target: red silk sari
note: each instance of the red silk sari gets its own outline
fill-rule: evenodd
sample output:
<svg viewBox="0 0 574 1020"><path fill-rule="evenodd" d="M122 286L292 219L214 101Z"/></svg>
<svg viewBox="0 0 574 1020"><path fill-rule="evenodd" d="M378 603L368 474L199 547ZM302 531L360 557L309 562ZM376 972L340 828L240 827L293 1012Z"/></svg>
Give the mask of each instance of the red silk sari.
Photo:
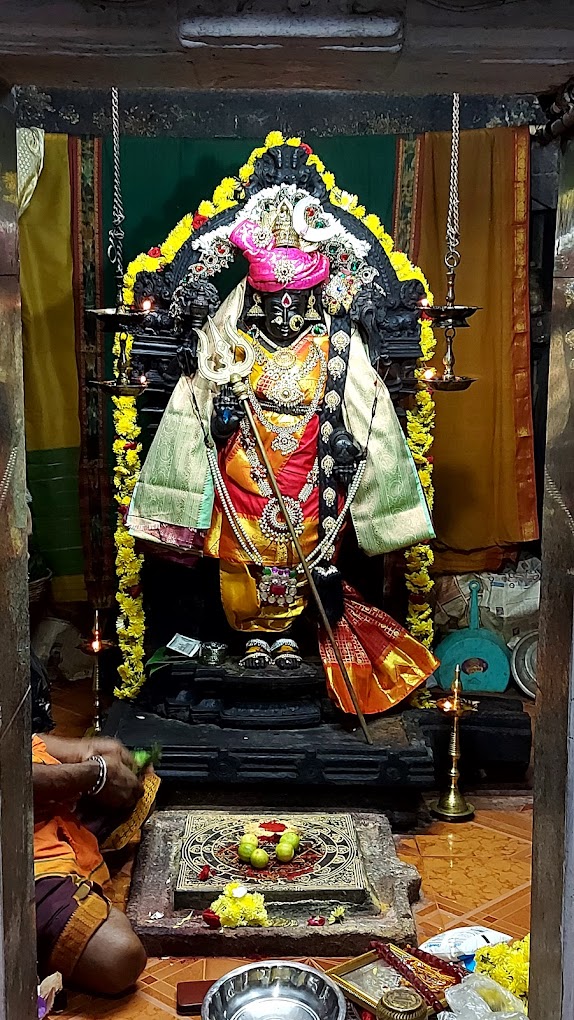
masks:
<svg viewBox="0 0 574 1020"><path fill-rule="evenodd" d="M439 661L402 627L381 610L367 604L353 588L344 584L344 615L334 629L334 635L358 699L359 706L365 714L381 713L395 706L416 690L433 673ZM332 646L325 633L320 631L320 652L331 698L343 712L354 713L354 707L335 658Z"/></svg>
<svg viewBox="0 0 574 1020"><path fill-rule="evenodd" d="M261 572L240 544L222 508L220 499L217 494L211 525L205 541L204 554L220 559L221 595L228 621L234 629L242 631L285 631L305 606L305 588L301 585L295 602L288 606L260 604L257 591L257 575ZM241 431L231 438L219 455L219 467L241 526L259 552L264 565L286 567L299 563L291 540L281 543L271 540L262 528L262 517L270 497L261 495L259 483L254 479ZM309 422L292 435L297 444L293 452L287 453L272 448L277 433L258 421L257 425L283 496L297 501L316 460L318 444L318 417L315 413ZM325 359L328 353L328 336L311 336L308 331L288 349L296 358L295 371L299 370L297 384L301 391L300 407L308 406L322 396L321 360L312 361L313 347L320 349ZM319 491L316 483L307 498L300 502L303 518L303 530L299 537L305 557L309 555L318 543ZM264 401L270 398L277 381L269 370L275 356L255 342L258 357L250 375L250 384L258 400ZM301 417L264 409L265 418L276 428L300 421Z"/></svg>

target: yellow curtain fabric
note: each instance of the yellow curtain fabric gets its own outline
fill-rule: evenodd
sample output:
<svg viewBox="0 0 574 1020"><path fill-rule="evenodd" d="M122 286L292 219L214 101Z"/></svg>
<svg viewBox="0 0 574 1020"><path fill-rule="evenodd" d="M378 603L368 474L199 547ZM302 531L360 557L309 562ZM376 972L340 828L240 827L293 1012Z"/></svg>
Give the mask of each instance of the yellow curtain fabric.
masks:
<svg viewBox="0 0 574 1020"><path fill-rule="evenodd" d="M457 301L480 306L467 330L460 330L455 341L456 374L474 376L477 381L465 393L437 393L436 436L433 449L436 496L434 516L438 540L437 571L496 569L517 544L538 538L535 486L531 396L528 298L529 130L502 128L462 132L460 154L461 265L456 278ZM418 245L414 260L424 268L437 303L443 303L446 290L444 256L450 153L450 134L427 134L422 141ZM442 334L437 329L437 370L441 370Z"/></svg>
<svg viewBox="0 0 574 1020"><path fill-rule="evenodd" d="M68 139L66 135L46 135L44 163L32 200L20 220L20 241L22 313L24 336L26 405L26 435L28 450L40 450L79 447L78 386L75 351L74 307L72 281L71 214L70 182L68 164Z"/></svg>
<svg viewBox="0 0 574 1020"><path fill-rule="evenodd" d="M33 498L33 521L37 543L53 575L52 585L55 601L77 601L85 598L82 545L79 522L78 468L80 440L72 259L71 193L67 135L49 135L45 135L44 164L29 204L20 218L20 263L24 364L25 410L28 481Z"/></svg>

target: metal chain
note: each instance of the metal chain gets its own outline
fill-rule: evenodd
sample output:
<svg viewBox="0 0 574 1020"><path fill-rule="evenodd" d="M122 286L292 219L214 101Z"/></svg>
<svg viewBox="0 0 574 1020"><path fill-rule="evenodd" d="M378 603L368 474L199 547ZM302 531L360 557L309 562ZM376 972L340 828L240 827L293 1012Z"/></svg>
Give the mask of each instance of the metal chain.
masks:
<svg viewBox="0 0 574 1020"><path fill-rule="evenodd" d="M113 155L113 187L112 226L109 232L108 245L108 258L115 267L117 280L123 280L123 247L124 235L123 224L125 219L121 189L120 162L120 129L118 88L112 86L111 93L111 111Z"/></svg>
<svg viewBox="0 0 574 1020"><path fill-rule="evenodd" d="M0 482L0 509L4 506L12 480L16 466L18 451L18 447L12 447L2 479Z"/></svg>
<svg viewBox="0 0 574 1020"><path fill-rule="evenodd" d="M449 196L446 233L447 250L444 261L449 269L455 269L460 261L460 254L459 250L460 238L459 209L459 155L460 133L460 97L458 93L453 93L450 177Z"/></svg>
<svg viewBox="0 0 574 1020"><path fill-rule="evenodd" d="M546 492L563 512L566 518L569 529L574 535L574 517L564 500L558 487L550 475L546 467L544 471Z"/></svg>

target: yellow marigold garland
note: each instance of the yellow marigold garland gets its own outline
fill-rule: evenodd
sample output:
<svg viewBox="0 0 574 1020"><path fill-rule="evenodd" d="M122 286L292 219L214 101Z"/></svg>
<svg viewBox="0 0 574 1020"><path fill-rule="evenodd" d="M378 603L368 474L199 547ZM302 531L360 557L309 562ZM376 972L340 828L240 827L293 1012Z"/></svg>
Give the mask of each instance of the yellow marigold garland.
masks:
<svg viewBox="0 0 574 1020"><path fill-rule="evenodd" d="M117 624L118 641L122 654L122 662L118 669L119 682L115 692L118 697L134 698L145 682L143 663L145 622L140 584L140 574L143 557L135 552L134 541L125 525L125 518L140 468L141 445L138 441L140 430L138 425L135 398L121 396L113 398L114 408L113 413L116 437L113 444L116 461L114 472L115 498L118 504L118 511L115 537L118 586L116 597L119 609Z"/></svg>
<svg viewBox="0 0 574 1020"><path fill-rule="evenodd" d="M139 473L141 445L136 441L140 434L134 397L114 398L116 468L114 474L119 511L116 533L116 563L119 581L117 600L120 608L118 635L124 662L119 668L121 683L115 692L118 697L135 698L145 680L143 669L145 625L141 593L139 587L142 558L135 553L134 543L125 526L124 517ZM302 143L299 137L284 138L280 131L272 131L267 135L264 145L253 150L248 160L239 170L237 178L227 177L216 187L211 201L201 201L195 216L187 214L175 227L159 248L140 254L129 264L124 279L124 301L127 306L133 305L135 277L142 271L155 271L170 263L196 227L225 210L233 207L244 195L243 185L249 182L257 160L271 148L283 144L299 147ZM421 320L421 357L418 371L419 385L414 407L407 412L407 441L417 467L420 483L430 509L433 504L432 464L428 456L433 441L434 401L423 379L424 364L433 356L435 340L429 321ZM375 214L368 214L355 196L337 187L334 176L308 146L304 146L308 154L307 164L315 167L327 188L331 203L349 212L364 223L381 243L400 281L417 278L423 285L430 304L433 298L423 273L402 253L394 250L393 241ZM417 544L406 551L406 583L409 594L407 625L410 632L429 648L433 637L432 610L427 598L433 586L430 571L434 554L429 544ZM129 359L132 340L129 336L126 353ZM117 336L113 353L119 355L119 341Z"/></svg>
<svg viewBox="0 0 574 1020"><path fill-rule="evenodd" d="M135 543L125 524L125 518L140 469L141 444L137 442L141 430L137 424L136 400L132 397L114 398L114 420L116 436L113 447L116 458L114 474L118 512L115 536L118 588L116 598L119 608L117 623L118 642L123 660L118 669L119 681L114 693L120 698L135 699L145 682L144 659L145 618L140 583L141 566L144 558L135 552ZM138 255L128 266L124 279L124 303L130 307L134 301L134 287L136 276L143 271L154 271L172 261L179 250L192 234L194 227L194 216L187 213L173 229L159 249ZM196 215L206 219L235 204L232 197L238 185L234 178L226 178L215 190L212 202L202 202ZM126 356L129 360L133 339L130 334L126 343ZM120 352L119 335L116 335L114 347L116 362Z"/></svg>
<svg viewBox="0 0 574 1020"><path fill-rule="evenodd" d="M487 976L495 981L503 988L511 992L527 1006L528 1002L530 951L530 936L526 936L523 940L511 943L504 943L479 949L475 956L476 972Z"/></svg>

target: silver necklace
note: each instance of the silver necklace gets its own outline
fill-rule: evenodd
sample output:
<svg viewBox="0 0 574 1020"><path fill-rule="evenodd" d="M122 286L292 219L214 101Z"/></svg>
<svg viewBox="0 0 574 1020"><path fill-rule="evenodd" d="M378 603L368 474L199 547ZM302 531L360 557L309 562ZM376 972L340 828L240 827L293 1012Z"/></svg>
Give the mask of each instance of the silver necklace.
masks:
<svg viewBox="0 0 574 1020"><path fill-rule="evenodd" d="M208 447L206 451L209 465L214 479L215 487L220 497L223 511L241 548L250 558L253 563L260 567L264 565L261 555L250 538L246 533L237 514L218 464L217 456L213 448ZM314 566L323 561L330 561L335 552L335 543L356 494L365 469L365 463L363 460L347 493L347 498L342 509L329 532L308 556L307 561L310 566ZM301 576L303 572L302 564L298 564L295 568L297 575ZM309 484L309 477L305 484Z"/></svg>
<svg viewBox="0 0 574 1020"><path fill-rule="evenodd" d="M260 529L267 539L281 545L286 545L290 540L290 535L278 501L268 480L266 470L259 458L247 419L243 419L240 426L245 453L250 466L250 475L257 484L261 496L267 500L260 519ZM287 496L283 497L289 517L298 536L302 534L304 529L304 515L302 506L309 498L319 479L318 461L316 460L308 474L305 482L296 498Z"/></svg>

